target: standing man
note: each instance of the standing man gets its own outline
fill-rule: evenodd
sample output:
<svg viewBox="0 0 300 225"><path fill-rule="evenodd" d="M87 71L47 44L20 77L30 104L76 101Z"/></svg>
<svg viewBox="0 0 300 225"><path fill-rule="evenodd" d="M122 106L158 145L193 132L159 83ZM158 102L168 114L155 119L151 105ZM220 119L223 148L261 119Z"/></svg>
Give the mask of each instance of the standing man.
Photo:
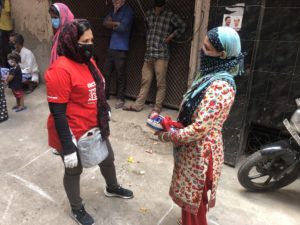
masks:
<svg viewBox="0 0 300 225"><path fill-rule="evenodd" d="M13 25L11 15L11 4L10 0L0 0L1 4L0 19L0 67L7 67L7 56L10 51L9 48L9 36L13 29Z"/></svg>
<svg viewBox="0 0 300 225"><path fill-rule="evenodd" d="M112 34L108 51L106 59L104 66L104 73L106 81L106 98L109 99L109 90L112 72L115 70L117 75L117 97L119 101L116 103L115 108L123 108L125 101L126 75L126 69L127 55L129 47L129 41L130 35L133 19L133 11L129 5L127 5L125 0L112 0L114 8L106 17L103 24L107 28L112 30Z"/></svg>
<svg viewBox="0 0 300 225"><path fill-rule="evenodd" d="M169 46L170 41L184 33L186 26L184 22L175 14L165 8L166 0L154 0L154 9L150 10L146 13L145 24L146 22L146 51L144 59L144 64L142 70L142 82L140 92L134 104L128 106L124 106L123 110L132 111L141 111L143 108L150 89L154 74L155 74L157 83L157 89L155 105L151 113L160 113L166 92L166 78L168 63L170 57Z"/></svg>

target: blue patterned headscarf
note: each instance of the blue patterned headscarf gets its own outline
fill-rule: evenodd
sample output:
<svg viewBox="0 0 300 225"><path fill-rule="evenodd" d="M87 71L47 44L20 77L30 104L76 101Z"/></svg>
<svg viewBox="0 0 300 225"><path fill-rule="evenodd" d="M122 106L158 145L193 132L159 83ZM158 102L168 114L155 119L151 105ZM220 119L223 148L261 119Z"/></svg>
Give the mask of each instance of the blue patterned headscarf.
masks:
<svg viewBox="0 0 300 225"><path fill-rule="evenodd" d="M219 27L211 30L206 34L213 47L219 52L224 51L225 55L223 58L206 56L202 49L200 54L201 58L200 72L197 74L195 82L200 77L213 73L222 72L226 71L228 73L233 76L240 75L243 73L244 65L243 66L244 58L244 54L241 53L241 47L240 38L237 32L233 29L229 27Z"/></svg>
<svg viewBox="0 0 300 225"><path fill-rule="evenodd" d="M243 72L243 66L244 56L241 52L241 47L240 38L236 31L229 27L218 27L211 30L207 33L207 37L214 48L219 52L225 51L224 57L214 57L206 56L203 50L201 50L201 62L200 71L196 75L195 79L190 89L184 96L184 97L178 119L184 126L188 126L191 122L192 116L198 105L199 105L205 94L206 89L216 80L223 80L229 83L236 91L236 86L233 77L237 75L241 75Z"/></svg>

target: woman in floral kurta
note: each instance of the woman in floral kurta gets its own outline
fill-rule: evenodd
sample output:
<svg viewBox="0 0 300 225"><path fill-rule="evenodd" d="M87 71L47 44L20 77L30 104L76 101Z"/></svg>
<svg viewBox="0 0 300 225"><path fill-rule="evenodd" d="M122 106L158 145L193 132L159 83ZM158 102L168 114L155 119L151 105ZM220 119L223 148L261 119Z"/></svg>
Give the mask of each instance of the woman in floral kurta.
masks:
<svg viewBox="0 0 300 225"><path fill-rule="evenodd" d="M194 81L191 88L184 96L179 114L178 121L184 125L184 128L168 132L158 132L157 135L161 141L170 141L174 143L174 167L172 180L170 190L170 195L175 203L179 205L182 209L182 225L207 225L206 216L207 203L212 208L215 204L217 184L219 180L224 159L222 136L222 127L227 118L234 100L236 89L233 77L241 72L242 68L243 54L241 54L241 48L239 35L232 28L226 27L218 27L209 31L205 39L203 47L201 51L201 68ZM208 202L207 190L211 190L210 200Z"/></svg>

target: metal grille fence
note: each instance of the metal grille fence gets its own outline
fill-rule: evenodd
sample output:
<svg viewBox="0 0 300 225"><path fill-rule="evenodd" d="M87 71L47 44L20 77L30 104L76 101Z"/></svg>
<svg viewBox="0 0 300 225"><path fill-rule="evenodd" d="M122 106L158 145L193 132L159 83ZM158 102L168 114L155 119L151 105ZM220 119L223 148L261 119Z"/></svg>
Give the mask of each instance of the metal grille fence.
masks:
<svg viewBox="0 0 300 225"><path fill-rule="evenodd" d="M183 93L186 91L189 71L189 63L191 43L190 38L193 34L194 10L195 0L169 0L167 3L167 8L171 10L182 18L187 25L187 29L184 35L178 40L172 42L170 46L171 58L169 62L169 65L167 77L167 92L164 105L170 107L177 108L181 101ZM136 98L140 90L141 74L145 50L145 38L143 13L140 7L142 7L145 12L153 7L153 0L127 0L127 2L134 10L135 16L130 43L130 48L128 56L126 97ZM86 18L91 22L95 39L96 53L98 60L98 65L102 70L105 59L106 53L108 48L110 37L110 31L102 25L104 18L112 7L111 0L86 0L78 1L60 0L56 2L62 2L69 6L76 18ZM154 81L149 95L147 100L153 102L155 98L156 88ZM116 92L115 81L115 75L112 81L112 92Z"/></svg>

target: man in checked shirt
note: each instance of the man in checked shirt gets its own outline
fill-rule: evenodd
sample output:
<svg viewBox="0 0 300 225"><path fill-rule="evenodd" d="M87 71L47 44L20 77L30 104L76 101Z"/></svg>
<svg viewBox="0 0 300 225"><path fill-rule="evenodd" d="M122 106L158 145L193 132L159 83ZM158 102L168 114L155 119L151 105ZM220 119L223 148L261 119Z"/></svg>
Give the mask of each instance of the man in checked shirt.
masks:
<svg viewBox="0 0 300 225"><path fill-rule="evenodd" d="M154 9L147 11L145 20L146 32L146 49L142 71L142 79L140 92L134 104L128 106L124 106L122 110L133 111L141 111L143 108L149 92L154 75L155 73L157 84L157 90L155 104L151 113L160 113L166 92L166 78L168 63L170 57L169 48L169 44L171 40L183 34L186 28L185 23L175 14L165 8L166 0L154 0Z"/></svg>

